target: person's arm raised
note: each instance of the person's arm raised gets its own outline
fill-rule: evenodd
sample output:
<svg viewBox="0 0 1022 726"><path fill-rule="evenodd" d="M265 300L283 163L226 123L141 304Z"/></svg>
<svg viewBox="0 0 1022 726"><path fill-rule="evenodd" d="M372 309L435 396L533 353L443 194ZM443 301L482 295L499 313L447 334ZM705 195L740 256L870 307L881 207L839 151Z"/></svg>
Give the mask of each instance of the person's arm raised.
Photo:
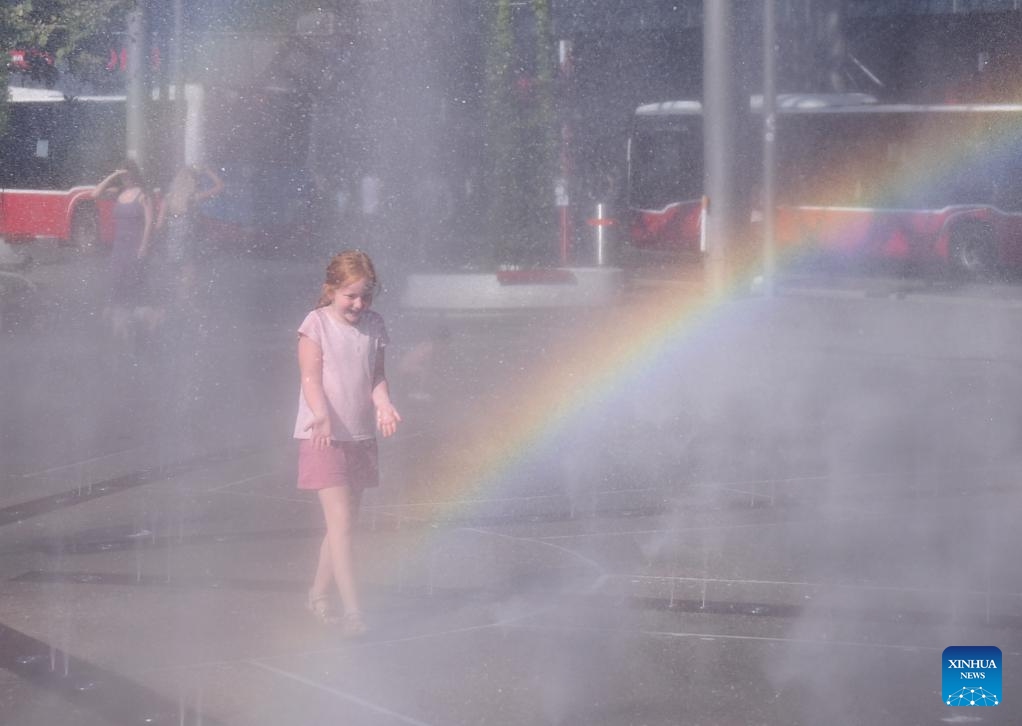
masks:
<svg viewBox="0 0 1022 726"><path fill-rule="evenodd" d="M90 197L94 199L98 198L109 189L110 186L124 173L124 169L118 169L112 172L97 185L90 193Z"/></svg>
<svg viewBox="0 0 1022 726"><path fill-rule="evenodd" d="M141 194L141 201L144 212L144 221L143 234L138 253L139 260L144 258L148 253L153 224L153 208L152 201L148 195L143 192Z"/></svg>
<svg viewBox="0 0 1022 726"><path fill-rule="evenodd" d="M220 176L215 173L210 167L202 167L202 174L211 182L211 186L195 194L193 200L198 202L218 196L224 190L224 183Z"/></svg>

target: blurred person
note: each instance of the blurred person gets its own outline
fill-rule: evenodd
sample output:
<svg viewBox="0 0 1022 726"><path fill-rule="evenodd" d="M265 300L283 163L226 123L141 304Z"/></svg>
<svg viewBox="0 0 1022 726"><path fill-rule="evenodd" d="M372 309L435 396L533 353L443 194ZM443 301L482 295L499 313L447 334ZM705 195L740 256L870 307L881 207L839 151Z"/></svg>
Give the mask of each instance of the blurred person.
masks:
<svg viewBox="0 0 1022 726"><path fill-rule="evenodd" d="M382 211L385 205L383 180L374 171L363 175L358 185L358 197L357 212L354 228L354 232L358 245L371 247L383 236L381 228L384 223Z"/></svg>
<svg viewBox="0 0 1022 726"><path fill-rule="evenodd" d="M412 232L412 239L417 240L414 262L422 267L435 259L447 256L446 243L451 234L451 221L454 205L453 196L447 181L439 172L429 171L419 176L415 181L412 192L416 223L416 227Z"/></svg>
<svg viewBox="0 0 1022 726"><path fill-rule="evenodd" d="M395 432L401 418L391 401L384 366L384 351L389 339L383 317L370 309L378 282L373 263L365 252L350 249L331 258L318 302L299 327L298 353L301 387L294 437L299 440L297 488L316 491L323 511L327 532L321 543L316 571L307 602L308 609L324 624L339 624L345 636L357 636L366 631L359 604L352 555L352 533L364 488L379 486L376 429L386 438ZM341 614L332 607L331 592L335 586L341 600Z"/></svg>
<svg viewBox="0 0 1022 726"><path fill-rule="evenodd" d="M90 195L94 200L108 193L116 193L116 201L113 209L114 237L110 261L110 298L104 315L110 319L115 336L128 341L134 332L133 320L144 324L148 332L152 332L159 323L159 310L148 304L146 285L146 268L153 226L153 203L140 169L133 160L127 159L122 166L111 173L92 190Z"/></svg>
<svg viewBox="0 0 1022 726"><path fill-rule="evenodd" d="M450 329L445 326L440 326L426 339L419 342L400 358L397 368L410 391L407 396L414 401L428 402L434 398L429 382L435 380L435 373L437 358L441 351L449 345L452 337Z"/></svg>
<svg viewBox="0 0 1022 726"><path fill-rule="evenodd" d="M167 279L179 281L173 296L178 304L194 304L192 297L196 272L196 260L198 256L198 205L205 200L218 196L224 189L224 184L220 176L207 166L194 165L181 168L175 175L159 209L155 229L165 231L164 258L168 265L178 268L177 273L167 274Z"/></svg>
<svg viewBox="0 0 1022 726"><path fill-rule="evenodd" d="M363 216L368 217L374 217L381 211L383 188L383 183L379 176L372 173L363 176L360 185L361 211Z"/></svg>

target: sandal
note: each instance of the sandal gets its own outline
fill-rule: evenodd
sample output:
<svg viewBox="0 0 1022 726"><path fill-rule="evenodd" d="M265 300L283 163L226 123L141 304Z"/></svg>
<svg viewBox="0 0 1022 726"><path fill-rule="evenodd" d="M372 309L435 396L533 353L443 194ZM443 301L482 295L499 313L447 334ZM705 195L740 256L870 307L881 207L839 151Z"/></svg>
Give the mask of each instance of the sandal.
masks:
<svg viewBox="0 0 1022 726"><path fill-rule="evenodd" d="M344 637L358 637L367 633L367 627L362 618L360 612L350 612L344 614L340 619L341 630Z"/></svg>
<svg viewBox="0 0 1022 726"><path fill-rule="evenodd" d="M328 625L333 625L338 624L339 620L331 607L329 596L325 594L321 594L317 595L310 591L307 600L306 607L317 619L321 624Z"/></svg>

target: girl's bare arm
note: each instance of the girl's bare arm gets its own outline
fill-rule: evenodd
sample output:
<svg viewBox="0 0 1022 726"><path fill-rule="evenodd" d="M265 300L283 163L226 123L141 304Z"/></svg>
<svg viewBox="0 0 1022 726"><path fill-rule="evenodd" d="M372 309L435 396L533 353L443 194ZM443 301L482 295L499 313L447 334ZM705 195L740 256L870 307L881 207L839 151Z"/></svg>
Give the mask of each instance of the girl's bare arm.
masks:
<svg viewBox="0 0 1022 726"><path fill-rule="evenodd" d="M162 230L165 224L167 205L165 196L159 205L155 226L156 230Z"/></svg>
<svg viewBox="0 0 1022 726"><path fill-rule="evenodd" d="M323 385L323 362L322 351L319 345L304 335L299 335L298 354L301 379L301 389L303 397L313 414L313 421L305 430L311 432L311 440L315 448L324 448L330 444L332 433L327 403Z"/></svg>
<svg viewBox="0 0 1022 726"><path fill-rule="evenodd" d="M194 203L218 196L224 190L224 181L213 170L208 167L203 167L202 172L205 177L210 180L212 186L202 191L195 194L193 198Z"/></svg>
<svg viewBox="0 0 1022 726"><path fill-rule="evenodd" d="M106 177L91 191L89 196L94 199L100 197L113 183L123 173L123 169L118 169L110 173L107 177Z"/></svg>
<svg viewBox="0 0 1022 726"><path fill-rule="evenodd" d="M398 424L402 419L390 400L389 388L385 374L384 351L381 349L377 357L374 373L374 386L372 392L372 399L377 412L377 421L378 427L383 436L387 437L395 433Z"/></svg>
<svg viewBox="0 0 1022 726"><path fill-rule="evenodd" d="M144 212L144 223L143 234L139 250L139 258L143 257L147 254L153 225L153 213L152 202L147 194L143 194L141 200Z"/></svg>

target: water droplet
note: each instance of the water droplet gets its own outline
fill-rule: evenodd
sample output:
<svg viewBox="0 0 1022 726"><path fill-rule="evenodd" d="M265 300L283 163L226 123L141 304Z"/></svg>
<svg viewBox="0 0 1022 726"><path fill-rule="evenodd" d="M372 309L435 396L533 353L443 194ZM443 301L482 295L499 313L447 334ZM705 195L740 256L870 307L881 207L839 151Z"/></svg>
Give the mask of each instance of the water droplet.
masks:
<svg viewBox="0 0 1022 726"><path fill-rule="evenodd" d="M20 665L28 665L43 661L48 659L48 656L41 654L33 654L29 655L18 656L15 661Z"/></svg>

